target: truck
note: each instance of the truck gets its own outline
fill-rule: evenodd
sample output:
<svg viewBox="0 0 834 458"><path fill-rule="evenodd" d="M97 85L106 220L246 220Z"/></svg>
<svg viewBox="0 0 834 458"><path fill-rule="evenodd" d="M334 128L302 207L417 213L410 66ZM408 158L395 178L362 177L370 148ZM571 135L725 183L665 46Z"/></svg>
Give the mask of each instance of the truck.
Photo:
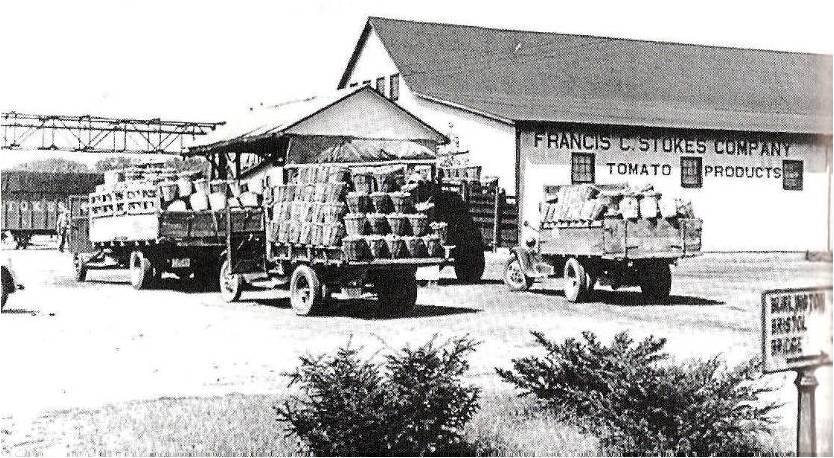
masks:
<svg viewBox="0 0 834 458"><path fill-rule="evenodd" d="M350 254L344 245L331 245L282 240L275 228L291 222L280 218L278 210L264 209L264 224L266 231L238 226L228 230L226 253L220 272L221 295L225 301L236 301L240 298L246 284L274 288L288 288L293 311L300 316L323 314L333 298L356 298L377 296L377 313L382 316L400 316L409 312L415 306L418 288L416 269L423 267L443 267L452 264L462 278L477 275L478 279L483 272L483 246L474 244L477 227L469 220L469 224L464 224L469 212L464 208L450 214L448 204L441 204L437 215L449 228L449 236L440 250L419 255L400 257L393 254L357 259ZM430 180L420 180L411 191L415 194L433 192L438 194L425 196L428 200L440 203L450 198L451 194L441 195L440 186L430 184ZM464 248L478 250L481 257L463 255L464 264L457 263L453 255L458 249L455 242L469 244ZM322 164L287 165L286 170L314 167ZM429 160L422 164L433 172L433 165ZM413 167L418 161L409 161L408 166ZM396 166L397 162L390 162L387 166Z"/></svg>
<svg viewBox="0 0 834 458"><path fill-rule="evenodd" d="M110 200L91 204L89 195L70 196L70 208L69 247L72 254L75 281L84 282L89 270L128 269L130 284L138 290L151 288L158 285L164 272L174 273L179 279L191 279L209 289L218 280L230 230L241 231L260 231L264 230L263 211L259 208L240 208L223 210L163 210L157 195L131 199L122 194L113 192ZM128 202L135 205L128 209Z"/></svg>
<svg viewBox="0 0 834 458"><path fill-rule="evenodd" d="M57 232L57 222L61 204L65 204L70 195L88 193L104 181L102 173L43 172L10 170L2 172L2 201L0 205L0 232L11 235L17 249L24 249L29 246L33 236L40 235L56 236Z"/></svg>
<svg viewBox="0 0 834 458"><path fill-rule="evenodd" d="M504 266L503 281L511 291L527 291L535 282L558 276L563 276L565 298L571 302L580 302L589 298L596 284L606 285L614 289L626 286L638 286L645 297L651 300L663 300L670 295L672 282L671 266L681 259L700 255L703 220L689 215L664 216L655 211L648 217L625 217L620 214L604 214L594 219L563 219L547 218L544 212L561 186L545 186L545 199L539 207L539 223L535 228L526 221L523 225L535 234L527 237L522 245L513 248ZM601 185L601 189L622 187Z"/></svg>

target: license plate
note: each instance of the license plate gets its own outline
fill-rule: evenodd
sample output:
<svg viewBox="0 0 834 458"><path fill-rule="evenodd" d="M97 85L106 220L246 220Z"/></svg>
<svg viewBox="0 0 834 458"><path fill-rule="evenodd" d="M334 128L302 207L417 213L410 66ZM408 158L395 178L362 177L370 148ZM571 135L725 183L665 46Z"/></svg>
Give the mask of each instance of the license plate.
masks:
<svg viewBox="0 0 834 458"><path fill-rule="evenodd" d="M190 266L190 258L173 258L171 262L172 266L172 268L189 268Z"/></svg>

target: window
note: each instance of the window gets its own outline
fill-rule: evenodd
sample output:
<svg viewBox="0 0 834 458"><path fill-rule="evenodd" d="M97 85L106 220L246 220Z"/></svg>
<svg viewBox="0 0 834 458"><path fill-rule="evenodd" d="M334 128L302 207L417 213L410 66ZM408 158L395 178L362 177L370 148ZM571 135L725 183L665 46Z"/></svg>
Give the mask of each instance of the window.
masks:
<svg viewBox="0 0 834 458"><path fill-rule="evenodd" d="M399 98L399 74L395 74L390 76L390 84L389 82L390 90L390 98L393 102Z"/></svg>
<svg viewBox="0 0 834 458"><path fill-rule="evenodd" d="M681 188L701 188L703 184L702 161L702 157L681 157L681 164L680 168L681 172Z"/></svg>
<svg viewBox="0 0 834 458"><path fill-rule="evenodd" d="M376 79L376 89L380 94L385 95L385 77L380 77Z"/></svg>
<svg viewBox="0 0 834 458"><path fill-rule="evenodd" d="M571 178L573 184L588 183L594 183L595 179L595 155L592 153L572 153L571 170Z"/></svg>
<svg viewBox="0 0 834 458"><path fill-rule="evenodd" d="M803 162L799 160L783 160L782 175L783 173L783 190L803 190Z"/></svg>

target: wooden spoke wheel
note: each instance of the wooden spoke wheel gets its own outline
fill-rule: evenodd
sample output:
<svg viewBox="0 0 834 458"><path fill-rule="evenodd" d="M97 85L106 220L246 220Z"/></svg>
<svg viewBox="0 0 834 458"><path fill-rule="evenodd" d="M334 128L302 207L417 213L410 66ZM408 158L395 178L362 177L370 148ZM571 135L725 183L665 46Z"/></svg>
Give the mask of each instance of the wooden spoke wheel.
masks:
<svg viewBox="0 0 834 458"><path fill-rule="evenodd" d="M234 302L240 299L244 286L244 278L240 275L231 273L231 267L228 260L224 260L221 266L219 276L219 282L221 295L224 301L229 302Z"/></svg>
<svg viewBox="0 0 834 458"><path fill-rule="evenodd" d="M571 302L580 302L586 299L592 286L590 277L587 273L585 268L577 258L569 258L565 264L564 269L564 291L566 299Z"/></svg>
<svg viewBox="0 0 834 458"><path fill-rule="evenodd" d="M130 282L134 289L140 290L150 288L154 282L156 275L153 264L146 254L139 250L136 250L131 253L129 263Z"/></svg>
<svg viewBox="0 0 834 458"><path fill-rule="evenodd" d="M292 308L296 315L303 316L316 315L322 313L325 303L325 296L321 281L316 271L309 266L302 264L296 267L291 276L290 281L290 300Z"/></svg>
<svg viewBox="0 0 834 458"><path fill-rule="evenodd" d="M83 282L86 280L87 268L87 262L81 254L75 254L73 257L74 279L78 282Z"/></svg>
<svg viewBox="0 0 834 458"><path fill-rule="evenodd" d="M525 274L524 270L520 261L516 255L513 255L505 262L503 278L505 283L511 291L526 291L533 285L533 279Z"/></svg>

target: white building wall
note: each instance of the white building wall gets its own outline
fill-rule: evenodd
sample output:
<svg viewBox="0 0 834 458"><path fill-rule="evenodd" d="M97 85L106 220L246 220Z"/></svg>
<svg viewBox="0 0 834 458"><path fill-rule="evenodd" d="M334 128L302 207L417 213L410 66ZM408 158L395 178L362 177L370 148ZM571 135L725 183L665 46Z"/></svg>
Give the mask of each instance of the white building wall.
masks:
<svg viewBox="0 0 834 458"><path fill-rule="evenodd" d="M534 226L538 224L538 205L542 198L544 185L571 184L571 152L594 152L596 161L596 183L652 183L665 197L680 196L692 201L696 215L704 220L703 247L704 251L795 251L827 249L828 243L830 158L831 152L830 140L752 134L714 133L702 137L704 152L699 154L695 143L693 153L624 151L618 146L621 135L625 144L636 145L638 135L651 134L613 133L610 137L611 148L548 148L546 140L535 145L537 132L546 139L547 132L576 131L546 125L538 129L523 131L521 135L521 221L527 220ZM779 156L763 156L760 151L747 155L716 154L714 142L718 138L780 141L790 144L786 157L783 146ZM802 190L783 190L783 180L771 170L771 178L766 178L766 167L781 168L783 159L802 160L804 172ZM680 156L702 157L704 167L703 186L699 188L681 188ZM726 177L726 173L716 176L716 166L751 169L753 178ZM608 164L632 164L647 165L647 174L622 174ZM698 137L697 132L662 132L661 136ZM667 176L661 171L664 164L669 166ZM658 173L654 173L654 164L661 164Z"/></svg>
<svg viewBox="0 0 834 458"><path fill-rule="evenodd" d="M459 142L459 151L469 151L469 164L482 166L482 176L498 176L500 185L510 194L515 194L515 129L513 125L425 99L415 95L400 77L400 91L397 103L439 131L456 136ZM373 29L361 51L348 84L370 82L374 88L378 77L385 77L385 95L390 97L390 75L399 74L399 70Z"/></svg>

